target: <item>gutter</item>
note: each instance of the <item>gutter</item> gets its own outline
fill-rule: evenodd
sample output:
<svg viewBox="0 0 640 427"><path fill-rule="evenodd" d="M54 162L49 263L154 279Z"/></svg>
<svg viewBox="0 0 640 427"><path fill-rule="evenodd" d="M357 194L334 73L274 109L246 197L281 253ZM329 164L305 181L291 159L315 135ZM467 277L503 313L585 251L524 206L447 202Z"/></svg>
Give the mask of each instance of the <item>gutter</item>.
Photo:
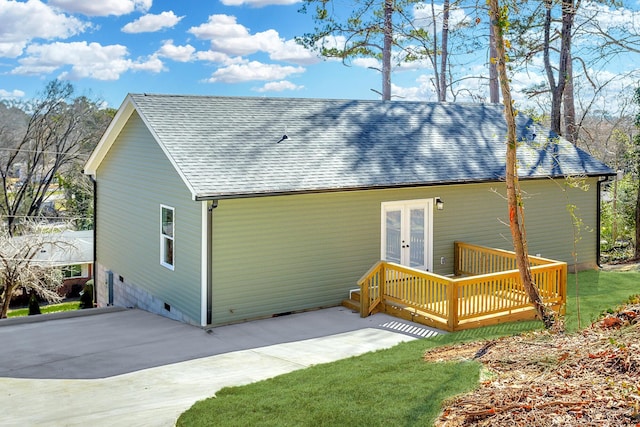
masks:
<svg viewBox="0 0 640 427"><path fill-rule="evenodd" d="M246 193L215 193L195 195L194 201L210 201L266 197L297 195L359 191L427 187L468 184L489 183L504 183L504 177L497 178L477 179L464 179L456 181L444 181L422 182L381 185L357 186L351 187L321 188L294 190L269 191ZM562 179L572 175L553 176L546 176L520 177L519 181L563 178ZM605 177L606 181L610 176L615 176L615 173L603 174L600 173L596 174L587 174L582 176L591 177Z"/></svg>
<svg viewBox="0 0 640 427"><path fill-rule="evenodd" d="M206 275L207 273L206 282L206 320L207 326L212 325L212 303L213 281L212 275L213 271L212 261L213 257L212 250L213 252L213 210L218 207L218 200L213 200L207 207L207 227L206 234L207 232L206 265Z"/></svg>
<svg viewBox="0 0 640 427"><path fill-rule="evenodd" d="M93 208L94 206L93 215L93 266L92 270L93 290L93 299L94 303L97 303L97 275L96 271L97 261L97 196L97 182L93 175L88 175L92 183L93 187Z"/></svg>

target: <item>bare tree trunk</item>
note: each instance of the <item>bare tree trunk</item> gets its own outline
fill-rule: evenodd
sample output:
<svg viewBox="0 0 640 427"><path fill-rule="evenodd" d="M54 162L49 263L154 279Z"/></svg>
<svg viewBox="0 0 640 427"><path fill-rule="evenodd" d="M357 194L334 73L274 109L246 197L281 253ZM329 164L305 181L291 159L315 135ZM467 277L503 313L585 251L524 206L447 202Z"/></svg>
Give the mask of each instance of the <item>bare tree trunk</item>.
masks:
<svg viewBox="0 0 640 427"><path fill-rule="evenodd" d="M498 77L497 64L495 60L497 56L495 37L495 29L492 24L490 27L490 41L489 46L490 50L489 52L490 56L489 67L489 79L490 101L492 103L500 103L500 89Z"/></svg>
<svg viewBox="0 0 640 427"><path fill-rule="evenodd" d="M564 122L565 130L564 134L565 138L575 145L577 143L578 133L578 129L576 123L575 103L574 96L573 73L571 53L569 51L568 55L566 71L566 82L563 95L564 117Z"/></svg>
<svg viewBox="0 0 640 427"><path fill-rule="evenodd" d="M544 26L544 47L543 56L545 69L550 90L552 95L550 120L551 130L559 135L563 134L561 126L561 117L563 96L568 79L573 77L567 74L567 68L569 63L571 51L571 43L573 20L575 12L574 7L573 0L562 0L562 17L561 40L559 62L557 66L558 74L557 84L554 75L554 68L550 60L551 25L553 20L552 16L553 0L545 0L546 12Z"/></svg>
<svg viewBox="0 0 640 427"><path fill-rule="evenodd" d="M384 9L384 40L382 64L382 100L391 100L391 53L393 41L393 37L392 18L394 6L393 0L385 0Z"/></svg>
<svg viewBox="0 0 640 427"><path fill-rule="evenodd" d="M8 318L7 317L7 315L11 299L11 295L8 293L6 287L4 291L5 294L3 299L2 300L2 304L0 307L0 319Z"/></svg>
<svg viewBox="0 0 640 427"><path fill-rule="evenodd" d="M636 179L636 190L635 223L635 238L634 259L640 259L640 180ZM630 153L634 163L636 176L640 178L640 134L637 134L632 137L632 143ZM637 87L634 91L633 102L640 107L640 87ZM640 128L640 113L637 113L634 121L636 128Z"/></svg>
<svg viewBox="0 0 640 427"><path fill-rule="evenodd" d="M560 82L556 85L554 69L551 63L550 55L551 45L551 36L552 12L553 4L552 0L545 0L545 5L546 9L544 25L544 39L543 58L545 70L552 98L551 101L550 126L552 131L561 136L561 130L560 126L561 120L561 96L558 96L560 91L564 90L564 80L560 77Z"/></svg>
<svg viewBox="0 0 640 427"><path fill-rule="evenodd" d="M639 180L637 187L636 201L635 212L635 242L634 259L640 259L640 182ZM640 164L637 164L637 171L639 177L640 175ZM640 162L640 159L636 160Z"/></svg>
<svg viewBox="0 0 640 427"><path fill-rule="evenodd" d="M618 177L616 177L614 181L613 191L612 212L612 221L611 242L613 245L616 242L618 233L618 209L617 205L618 197ZM637 237L636 240L637 242Z"/></svg>
<svg viewBox="0 0 640 427"><path fill-rule="evenodd" d="M503 34L503 29L508 19L506 15L501 9L497 0L489 0L491 24L495 29L496 48L497 52L496 61L505 109L505 118L507 126L506 175L507 197L510 229L516 254L516 260L522 282L531 302L534 306L538 316L543 322L546 328L550 328L554 322L553 315L543 303L536 285L533 281L529 262L525 236L524 215L521 192L518 181L517 156L516 157L517 143L515 113L513 107L509 81L506 71L506 55Z"/></svg>
<svg viewBox="0 0 640 427"><path fill-rule="evenodd" d="M438 31L437 24L437 15L435 9L435 0L431 0L431 16L433 24L432 47L433 52L432 57L432 61L434 76L434 84L436 92L437 99L440 101L443 97L446 98L446 92L444 95L442 92L440 72L438 65L438 40L437 35Z"/></svg>
<svg viewBox="0 0 640 427"><path fill-rule="evenodd" d="M439 97L439 102L446 102L447 92L447 74L448 52L449 19L450 9L450 4L449 0L444 0L443 5L443 25L442 29L441 52L441 63Z"/></svg>

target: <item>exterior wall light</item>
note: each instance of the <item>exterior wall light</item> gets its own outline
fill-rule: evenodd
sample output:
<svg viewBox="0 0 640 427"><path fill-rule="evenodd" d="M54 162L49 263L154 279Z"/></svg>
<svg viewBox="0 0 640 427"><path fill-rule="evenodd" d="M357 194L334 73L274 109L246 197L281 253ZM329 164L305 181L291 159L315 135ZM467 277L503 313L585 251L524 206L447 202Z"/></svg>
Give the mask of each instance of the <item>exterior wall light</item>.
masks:
<svg viewBox="0 0 640 427"><path fill-rule="evenodd" d="M436 209L439 210L444 210L444 203L441 198L437 197L435 199Z"/></svg>

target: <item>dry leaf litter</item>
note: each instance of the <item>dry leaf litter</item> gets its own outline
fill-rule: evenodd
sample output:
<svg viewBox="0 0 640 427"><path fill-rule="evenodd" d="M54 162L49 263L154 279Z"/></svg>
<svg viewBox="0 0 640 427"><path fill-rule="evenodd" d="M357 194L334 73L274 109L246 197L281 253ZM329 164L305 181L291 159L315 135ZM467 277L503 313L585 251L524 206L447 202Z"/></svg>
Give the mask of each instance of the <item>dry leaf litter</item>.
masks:
<svg viewBox="0 0 640 427"><path fill-rule="evenodd" d="M542 331L480 343L464 344L433 349L424 354L427 361L476 360L484 364L479 389L447 401L435 425L440 427L463 426L640 426L640 301L634 301L577 334L565 334Z"/></svg>

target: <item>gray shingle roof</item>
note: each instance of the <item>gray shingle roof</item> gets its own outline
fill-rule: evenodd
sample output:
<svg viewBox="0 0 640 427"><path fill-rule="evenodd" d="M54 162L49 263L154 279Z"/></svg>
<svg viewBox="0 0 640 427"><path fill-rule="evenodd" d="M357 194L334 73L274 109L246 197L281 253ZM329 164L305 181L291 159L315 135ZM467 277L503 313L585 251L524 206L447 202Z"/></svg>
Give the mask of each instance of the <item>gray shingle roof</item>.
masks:
<svg viewBox="0 0 640 427"><path fill-rule="evenodd" d="M322 191L501 180L504 176L506 128L501 105L339 100L155 95L133 94L130 99L191 188L196 198L218 198L311 191ZM519 115L518 123L520 175L529 178L574 175L596 176L614 174L611 169L563 139L550 139L550 133L534 125L531 119Z"/></svg>
<svg viewBox="0 0 640 427"><path fill-rule="evenodd" d="M25 239L31 240L33 245L41 245L39 251L33 259L34 263L47 267L64 266L78 264L87 264L93 262L93 230L81 231L66 230L61 232L51 233L46 233L39 235L35 238L31 235L12 237L16 250L24 250L22 246Z"/></svg>

